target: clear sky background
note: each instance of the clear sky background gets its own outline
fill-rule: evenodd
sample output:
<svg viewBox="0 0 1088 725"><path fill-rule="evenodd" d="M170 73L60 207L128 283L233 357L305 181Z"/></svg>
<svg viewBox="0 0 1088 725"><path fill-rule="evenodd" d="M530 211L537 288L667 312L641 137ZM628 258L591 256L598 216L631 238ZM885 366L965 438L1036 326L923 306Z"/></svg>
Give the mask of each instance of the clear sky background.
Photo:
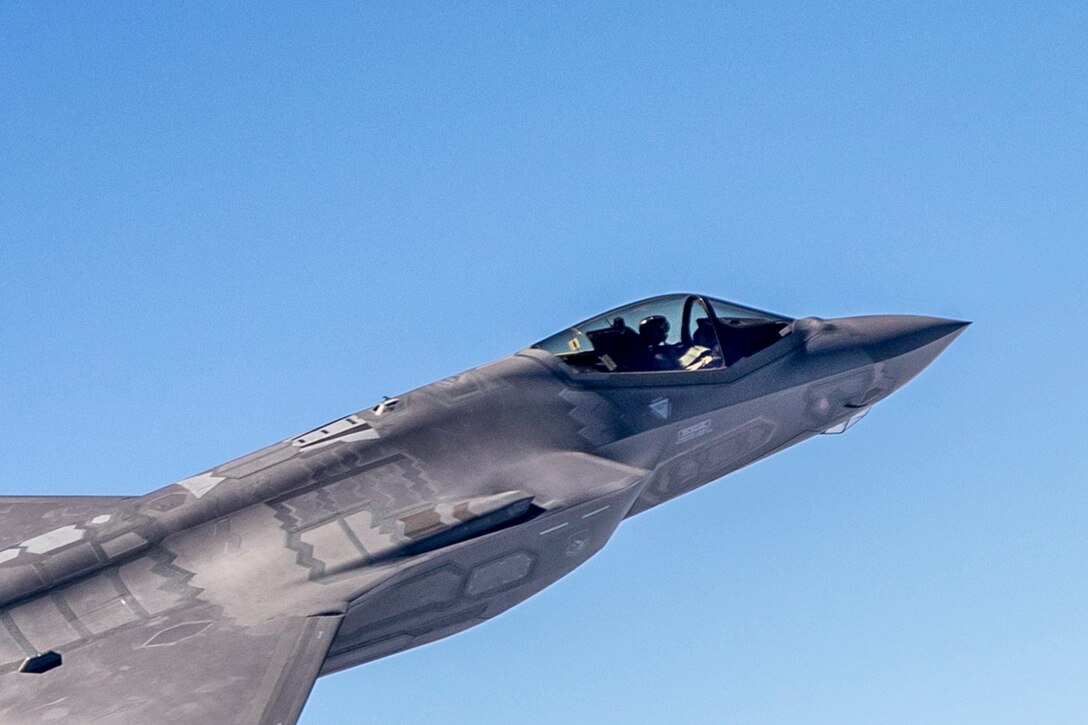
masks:
<svg viewBox="0 0 1088 725"><path fill-rule="evenodd" d="M7 3L0 16L0 494L140 494L392 395L506 354L608 307L664 291L699 291L796 316L915 312L976 321L933 366L844 436L817 438L624 524L601 555L547 591L495 620L454 638L318 681L302 723L1084 723L1088 718L1088 526L1085 314L1088 310L1088 7L1083 3L754 3L457 4Z"/></svg>

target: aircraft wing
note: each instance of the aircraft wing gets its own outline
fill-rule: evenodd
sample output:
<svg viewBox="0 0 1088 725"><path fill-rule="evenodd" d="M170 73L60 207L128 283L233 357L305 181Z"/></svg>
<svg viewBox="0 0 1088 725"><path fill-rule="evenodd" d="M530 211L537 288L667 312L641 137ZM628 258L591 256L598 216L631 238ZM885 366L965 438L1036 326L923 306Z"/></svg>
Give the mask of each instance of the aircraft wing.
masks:
<svg viewBox="0 0 1088 725"><path fill-rule="evenodd" d="M22 725L56 722L132 725L159 723L192 723L288 725L297 721L341 620L339 615L279 618L251 626L238 625L223 617L218 605L202 604L150 620L146 625L126 628L63 654L63 665L42 674L9 671L0 676L0 723Z"/></svg>
<svg viewBox="0 0 1088 725"><path fill-rule="evenodd" d="M80 524L99 514L109 513L128 498L119 496L0 496L0 549L29 538L35 534L72 524Z"/></svg>

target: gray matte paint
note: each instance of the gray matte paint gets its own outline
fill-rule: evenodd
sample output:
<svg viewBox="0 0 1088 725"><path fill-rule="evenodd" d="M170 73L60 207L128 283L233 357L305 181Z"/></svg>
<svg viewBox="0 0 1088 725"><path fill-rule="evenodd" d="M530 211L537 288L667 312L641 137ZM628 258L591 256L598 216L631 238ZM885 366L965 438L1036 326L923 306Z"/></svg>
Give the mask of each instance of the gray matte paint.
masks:
<svg viewBox="0 0 1088 725"><path fill-rule="evenodd" d="M140 497L6 497L0 505L0 721L13 724L61 721L107 723L295 723L315 678L451 635L497 615L571 572L604 546L621 521L847 420L892 393L929 364L968 324L928 317L876 316L832 320L802 319L780 341L727 369L636 373L577 373L548 352L533 348L434 383ZM50 649L63 654L63 665L41 675L17 672L25 658Z"/></svg>

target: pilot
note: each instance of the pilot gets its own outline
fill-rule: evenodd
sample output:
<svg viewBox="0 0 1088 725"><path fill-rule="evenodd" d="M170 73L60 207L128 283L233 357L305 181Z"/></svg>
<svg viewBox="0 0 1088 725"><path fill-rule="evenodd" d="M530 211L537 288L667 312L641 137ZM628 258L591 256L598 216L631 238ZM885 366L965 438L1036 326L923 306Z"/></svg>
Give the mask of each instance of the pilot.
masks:
<svg viewBox="0 0 1088 725"><path fill-rule="evenodd" d="M670 326L666 317L662 315L650 315L640 321L639 326L639 338L644 347L640 369L645 370L669 370L676 369L677 365L670 345L666 344Z"/></svg>

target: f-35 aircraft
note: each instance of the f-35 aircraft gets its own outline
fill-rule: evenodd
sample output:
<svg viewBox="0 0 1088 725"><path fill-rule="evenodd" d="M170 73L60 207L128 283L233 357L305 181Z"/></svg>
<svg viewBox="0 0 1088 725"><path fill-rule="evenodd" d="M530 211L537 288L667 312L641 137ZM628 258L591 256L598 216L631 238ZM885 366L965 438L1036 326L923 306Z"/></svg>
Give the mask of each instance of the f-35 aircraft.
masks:
<svg viewBox="0 0 1088 725"><path fill-rule="evenodd" d="M0 497L0 723L295 723L315 678L449 636L497 615L573 571L601 548L623 520L817 434L843 431L930 363L969 323L914 315L792 319L696 294L672 294L637 302L589 319L508 357L420 388L139 497Z"/></svg>

